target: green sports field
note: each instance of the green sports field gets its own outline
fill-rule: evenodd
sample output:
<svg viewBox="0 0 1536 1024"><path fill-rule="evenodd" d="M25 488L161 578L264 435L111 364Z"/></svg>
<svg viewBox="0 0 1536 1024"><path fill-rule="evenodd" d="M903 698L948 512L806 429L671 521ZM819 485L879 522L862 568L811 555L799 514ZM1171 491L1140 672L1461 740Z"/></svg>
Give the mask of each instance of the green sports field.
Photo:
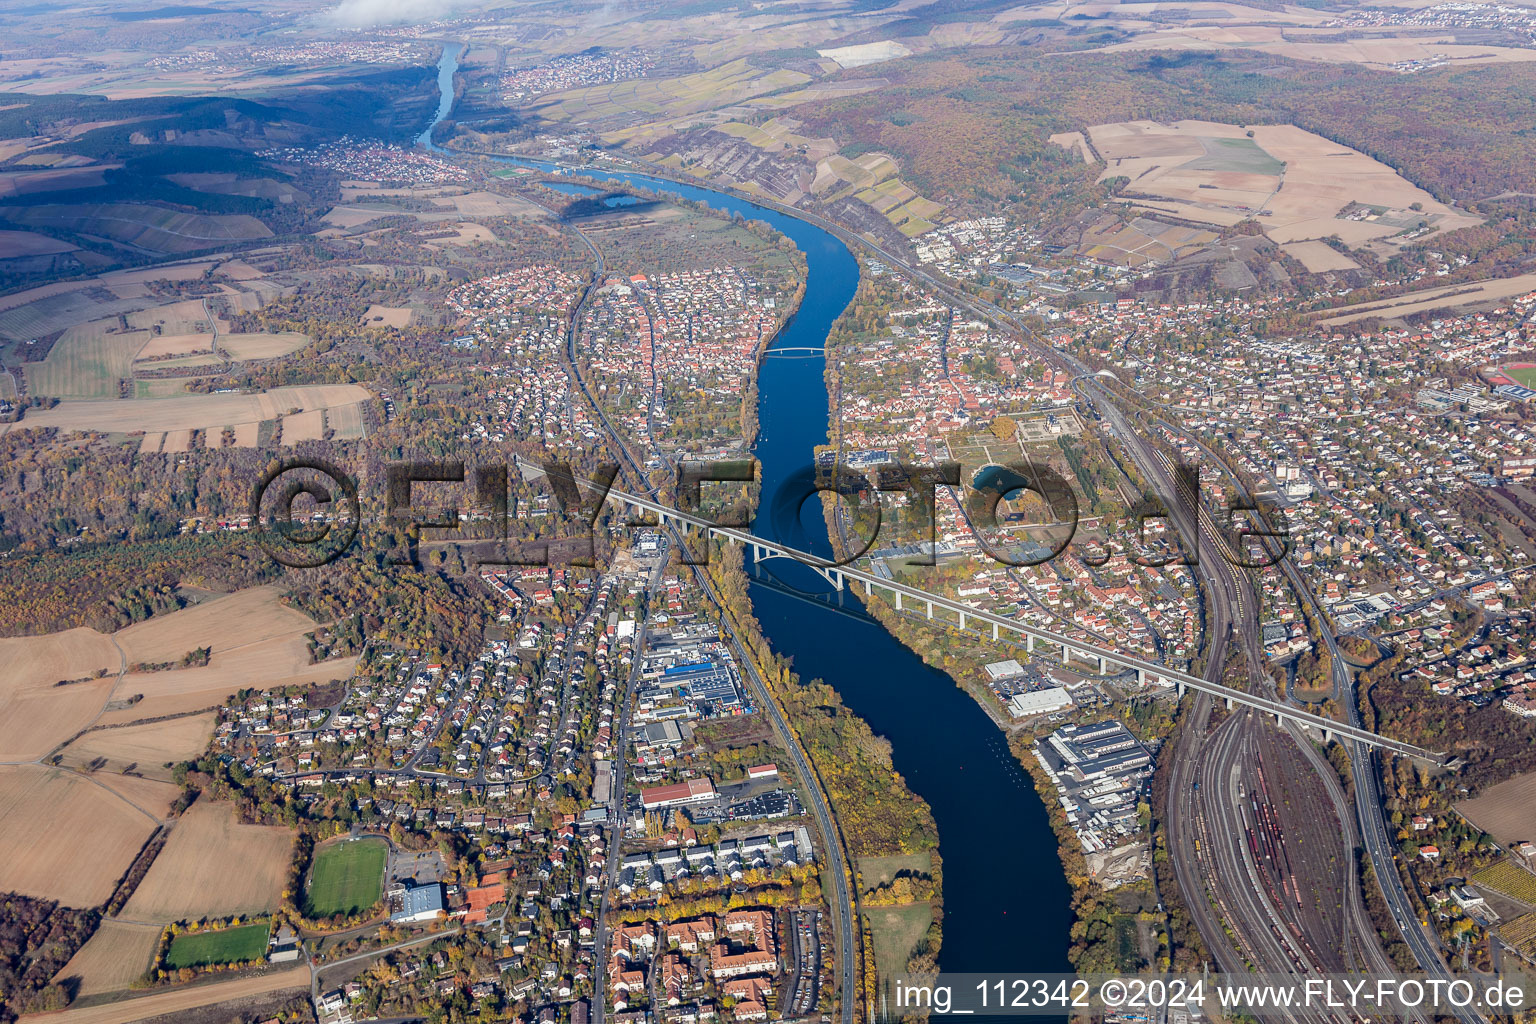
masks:
<svg viewBox="0 0 1536 1024"><path fill-rule="evenodd" d="M1501 368L1503 372L1519 384L1527 388L1536 389L1536 366L1525 366L1516 368Z"/></svg>
<svg viewBox="0 0 1536 1024"><path fill-rule="evenodd" d="M166 966L173 969L219 964L251 962L263 959L269 942L270 926L266 921L261 923L209 932L178 936L172 942L166 958Z"/></svg>
<svg viewBox="0 0 1536 1024"><path fill-rule="evenodd" d="M326 844L317 850L306 895L306 912L310 917L323 918L338 914L349 914L371 907L381 896L387 846L382 839L371 838Z"/></svg>

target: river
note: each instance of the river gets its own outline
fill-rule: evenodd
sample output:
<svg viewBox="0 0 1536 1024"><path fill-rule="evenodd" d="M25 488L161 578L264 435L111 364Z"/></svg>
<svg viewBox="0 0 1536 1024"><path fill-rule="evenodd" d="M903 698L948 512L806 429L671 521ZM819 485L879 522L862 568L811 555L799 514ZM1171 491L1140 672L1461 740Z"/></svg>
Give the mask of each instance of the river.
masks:
<svg viewBox="0 0 1536 1024"><path fill-rule="evenodd" d="M437 83L440 99L433 119L427 127L415 140L416 145L435 150L440 149L432 142L432 134L435 129L450 113L454 102L454 77L459 65L459 60L465 48L463 43L445 43L437 66L438 70Z"/></svg>
<svg viewBox="0 0 1536 1024"><path fill-rule="evenodd" d="M940 966L944 972L1067 972L1071 898L1047 815L1029 776L1014 759L1000 730L970 695L867 617L854 594L841 595L845 611L784 593L773 578L803 591L826 594L829 586L807 568L781 559L750 567L753 608L773 649L790 658L801 677L833 683L850 709L890 742L895 769L931 808L938 828L943 866L944 919ZM758 384L758 433L754 452L762 467L762 497L753 529L758 535L806 550L831 552L818 501L806 502L797 522L773 514L775 496L811 462L814 447L828 443L829 402L823 356L763 359ZM583 169L582 174L701 202L719 211L765 222L792 240L806 257L809 278L800 309L773 341L772 348L823 348L832 324L855 296L859 264L841 239L813 224L729 194L636 173ZM439 80L451 106L452 72L440 64ZM553 171L553 164L507 158L511 162Z"/></svg>

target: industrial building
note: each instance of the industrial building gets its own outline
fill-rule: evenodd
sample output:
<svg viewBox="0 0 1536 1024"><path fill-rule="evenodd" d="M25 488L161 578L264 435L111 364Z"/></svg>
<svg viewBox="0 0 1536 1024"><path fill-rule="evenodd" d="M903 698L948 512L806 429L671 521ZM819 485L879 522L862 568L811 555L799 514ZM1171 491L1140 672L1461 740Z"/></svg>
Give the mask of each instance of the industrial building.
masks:
<svg viewBox="0 0 1536 1024"><path fill-rule="evenodd" d="M645 788L641 789L641 803L645 810L654 810L703 802L716 799L717 793L711 779L701 778L670 785Z"/></svg>
<svg viewBox="0 0 1536 1024"><path fill-rule="evenodd" d="M1008 700L1008 709L1011 716L1015 718L1029 717L1057 711L1073 706L1073 700L1064 687L1051 687L1043 689L1015 694Z"/></svg>

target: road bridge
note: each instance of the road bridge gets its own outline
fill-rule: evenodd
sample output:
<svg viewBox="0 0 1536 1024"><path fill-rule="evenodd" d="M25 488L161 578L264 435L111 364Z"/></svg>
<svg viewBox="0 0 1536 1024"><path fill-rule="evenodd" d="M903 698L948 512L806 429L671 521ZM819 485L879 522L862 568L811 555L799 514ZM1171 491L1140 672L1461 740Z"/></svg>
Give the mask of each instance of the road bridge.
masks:
<svg viewBox="0 0 1536 1024"><path fill-rule="evenodd" d="M825 347L798 346L769 348L762 353L762 358L785 357L795 358L825 355Z"/></svg>
<svg viewBox="0 0 1536 1024"><path fill-rule="evenodd" d="M786 557L809 567L839 591L861 585L867 597L877 589L893 595L897 611L921 610L932 621L942 612L945 621L957 622L960 629L980 628L996 641L1006 635L1022 638L1027 651L1034 652L1038 646L1057 649L1064 664L1073 658L1097 664L1100 676L1112 671L1134 672L1139 683L1155 683L1175 687L1181 696L1190 688L1223 700L1227 708L1249 707L1282 721L1291 721L1320 734L1324 740L1351 740L1395 754L1436 764L1444 763L1445 755L1379 735L1361 727L1321 717L1275 701L1144 660L1131 655L987 611L889 579L768 540L741 529L719 526L702 516L679 510L649 498L609 489L605 500L654 514L662 524L692 528L746 548L757 562Z"/></svg>

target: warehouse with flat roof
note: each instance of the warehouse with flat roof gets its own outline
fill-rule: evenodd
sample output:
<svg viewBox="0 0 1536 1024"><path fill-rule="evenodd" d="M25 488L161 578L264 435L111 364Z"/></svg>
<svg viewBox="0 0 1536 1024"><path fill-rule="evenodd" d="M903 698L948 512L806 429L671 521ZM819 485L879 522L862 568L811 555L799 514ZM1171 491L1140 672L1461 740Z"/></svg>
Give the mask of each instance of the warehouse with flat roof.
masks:
<svg viewBox="0 0 1536 1024"><path fill-rule="evenodd" d="M645 810L652 810L712 800L718 795L711 780L702 778L670 785L645 788L641 789L641 802Z"/></svg>
<svg viewBox="0 0 1536 1024"><path fill-rule="evenodd" d="M1011 717L1022 718L1058 711L1073 705L1073 701L1064 687L1051 687L1043 689L1016 694L1008 700L1008 707Z"/></svg>

